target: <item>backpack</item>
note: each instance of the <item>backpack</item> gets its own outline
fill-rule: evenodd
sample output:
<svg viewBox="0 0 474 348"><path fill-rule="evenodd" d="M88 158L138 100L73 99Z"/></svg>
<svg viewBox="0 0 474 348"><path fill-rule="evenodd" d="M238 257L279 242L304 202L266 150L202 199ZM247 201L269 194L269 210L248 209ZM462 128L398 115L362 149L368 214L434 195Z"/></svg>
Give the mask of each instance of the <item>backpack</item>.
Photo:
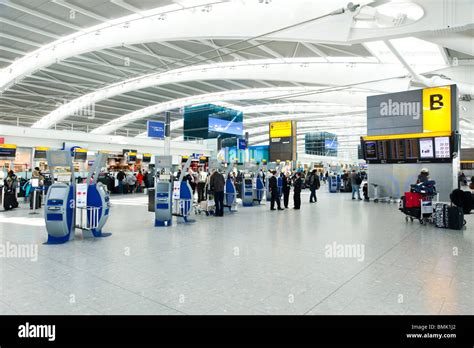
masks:
<svg viewBox="0 0 474 348"><path fill-rule="evenodd" d="M456 206L462 208L464 214L469 214L471 211L473 206L473 202L471 193L469 191L465 191L458 189L454 189L450 195L451 202Z"/></svg>
<svg viewBox="0 0 474 348"><path fill-rule="evenodd" d="M360 175L358 174L355 179L355 181L357 185L361 185L362 181L362 179Z"/></svg>

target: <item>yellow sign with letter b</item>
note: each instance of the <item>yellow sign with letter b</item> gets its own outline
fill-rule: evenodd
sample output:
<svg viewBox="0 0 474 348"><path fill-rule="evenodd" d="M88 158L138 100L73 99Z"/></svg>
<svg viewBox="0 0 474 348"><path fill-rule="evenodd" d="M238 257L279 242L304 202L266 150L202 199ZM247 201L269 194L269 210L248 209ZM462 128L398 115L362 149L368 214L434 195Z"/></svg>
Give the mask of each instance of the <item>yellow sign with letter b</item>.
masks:
<svg viewBox="0 0 474 348"><path fill-rule="evenodd" d="M438 87L423 89L423 95L422 99L423 103L423 132L426 133L447 131L451 131L451 125L452 119L451 115L452 109L451 102L451 86L445 86L441 87Z"/></svg>

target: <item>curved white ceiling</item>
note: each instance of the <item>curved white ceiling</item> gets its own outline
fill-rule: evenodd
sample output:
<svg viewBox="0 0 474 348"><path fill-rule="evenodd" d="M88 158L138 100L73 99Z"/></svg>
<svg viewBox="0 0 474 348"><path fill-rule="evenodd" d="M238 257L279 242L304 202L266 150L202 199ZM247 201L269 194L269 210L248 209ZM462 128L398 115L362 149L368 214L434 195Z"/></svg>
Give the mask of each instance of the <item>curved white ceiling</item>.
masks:
<svg viewBox="0 0 474 348"><path fill-rule="evenodd" d="M201 65L178 69L163 73L150 74L127 80L102 88L73 100L61 106L36 122L32 128L47 128L71 115L76 111L103 100L128 92L154 86L198 80L212 80L253 79L258 80L289 81L301 83L311 83L336 86L349 84L355 85L372 81L399 77L406 73L403 67L399 64L361 63L332 63L322 62L320 58L295 58L289 59L255 60Z"/></svg>
<svg viewBox="0 0 474 348"><path fill-rule="evenodd" d="M424 0L422 8L429 9L423 18L411 25L381 30L352 28L354 17L358 12L345 11L341 14L339 10L347 7L347 0L318 1L316 6L314 0L274 0L268 5L255 0L239 0L237 1L225 1L212 6L209 11L202 11L203 8L185 9L175 4L116 19L75 33L59 39L34 51L19 59L6 68L0 71L0 92L31 73L65 59L85 53L119 46L149 42L213 39L241 39L247 41L253 39L283 41L326 43L341 45L411 35L445 28L444 24L439 21L445 10L440 0ZM464 10L463 2L459 0L452 5L456 11L456 20L460 25L472 23L472 16ZM376 6L378 1L359 0L360 8L367 4ZM330 13L334 15L316 20L314 19Z"/></svg>
<svg viewBox="0 0 474 348"><path fill-rule="evenodd" d="M294 41L311 41L326 42L323 33L309 31L307 25L301 26L307 29L302 32L282 29L320 16L346 6L347 0L320 1L316 7L314 1L304 0L292 1L290 7L287 0L273 0L271 6L248 0L221 3L213 6L210 12L198 10L185 10L175 5L155 9L141 16L137 15L128 16L81 31L55 41L21 58L0 72L0 93L16 81L42 68L70 57L93 51L125 45L148 42L211 39L244 39L255 38L263 34L276 32L270 35L264 35L259 39ZM347 12L338 16L338 25L331 25L331 39L345 43L354 13ZM328 19L323 19L317 23L329 25Z"/></svg>

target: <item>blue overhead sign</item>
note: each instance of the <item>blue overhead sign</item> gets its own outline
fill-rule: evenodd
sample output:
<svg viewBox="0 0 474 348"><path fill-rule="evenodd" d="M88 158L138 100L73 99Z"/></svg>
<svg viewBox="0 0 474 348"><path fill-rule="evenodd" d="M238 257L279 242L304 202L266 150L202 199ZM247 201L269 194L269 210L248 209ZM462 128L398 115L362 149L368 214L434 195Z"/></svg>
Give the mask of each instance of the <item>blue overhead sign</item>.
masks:
<svg viewBox="0 0 474 348"><path fill-rule="evenodd" d="M164 138L165 136L165 125L163 122L153 121L147 121L147 131L148 137L157 138Z"/></svg>
<svg viewBox="0 0 474 348"><path fill-rule="evenodd" d="M247 147L247 143L245 139L239 138L238 140L237 138L237 143L239 151L240 150L245 150Z"/></svg>

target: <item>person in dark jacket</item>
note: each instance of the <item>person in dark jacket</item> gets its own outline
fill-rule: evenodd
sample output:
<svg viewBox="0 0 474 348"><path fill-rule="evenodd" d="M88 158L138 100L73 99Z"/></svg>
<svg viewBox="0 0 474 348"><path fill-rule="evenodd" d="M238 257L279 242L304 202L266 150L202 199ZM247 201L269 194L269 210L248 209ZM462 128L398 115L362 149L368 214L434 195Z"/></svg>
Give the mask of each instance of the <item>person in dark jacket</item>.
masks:
<svg viewBox="0 0 474 348"><path fill-rule="evenodd" d="M290 192L291 188L291 184L290 173L288 172L284 174L282 178L283 182L283 194L284 200L283 198L285 208L288 208Z"/></svg>
<svg viewBox="0 0 474 348"><path fill-rule="evenodd" d="M119 189L119 193L123 194L124 192L124 180L126 177L125 173L123 171L119 171L117 174L118 185Z"/></svg>
<svg viewBox="0 0 474 348"><path fill-rule="evenodd" d="M309 180L309 187L311 192L310 197L310 203L314 203L317 202L316 190L320 188L320 182L318 174L316 169L313 169L313 170L310 175Z"/></svg>
<svg viewBox="0 0 474 348"><path fill-rule="evenodd" d="M272 173L273 174L269 179L269 188L271 195L271 210L275 210L275 202L279 210L285 210L281 208L279 191L278 190L278 183L275 170L273 170Z"/></svg>
<svg viewBox="0 0 474 348"><path fill-rule="evenodd" d="M300 209L301 203L301 192L303 184L303 181L301 177L301 173L296 173L296 179L295 179L293 184L294 188L293 190L294 194L293 201L294 199L294 209Z"/></svg>
<svg viewBox="0 0 474 348"><path fill-rule="evenodd" d="M221 218L224 214L224 196L225 178L218 170L214 170L213 174L211 175L209 184L211 189L214 193L215 209L216 209L215 216L220 216Z"/></svg>

